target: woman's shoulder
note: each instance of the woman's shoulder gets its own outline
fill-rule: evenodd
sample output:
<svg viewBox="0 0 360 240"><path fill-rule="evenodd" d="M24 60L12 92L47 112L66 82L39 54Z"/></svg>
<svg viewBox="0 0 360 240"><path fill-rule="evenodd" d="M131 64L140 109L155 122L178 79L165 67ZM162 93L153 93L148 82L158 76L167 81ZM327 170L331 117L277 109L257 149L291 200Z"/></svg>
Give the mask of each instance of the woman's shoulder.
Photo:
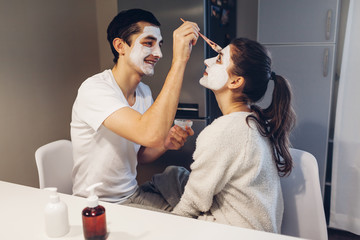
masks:
<svg viewBox="0 0 360 240"><path fill-rule="evenodd" d="M216 128L223 128L223 130L228 131L232 131L235 129L248 129L247 118L251 113L249 112L232 112L234 113L227 114L215 119L211 125Z"/></svg>
<svg viewBox="0 0 360 240"><path fill-rule="evenodd" d="M201 132L199 136L202 138L213 139L213 141L217 141L220 139L223 141L231 141L235 138L239 138L245 134L249 131L249 127L246 121L246 117L251 113L243 112L237 112L225 115L224 115L216 119Z"/></svg>

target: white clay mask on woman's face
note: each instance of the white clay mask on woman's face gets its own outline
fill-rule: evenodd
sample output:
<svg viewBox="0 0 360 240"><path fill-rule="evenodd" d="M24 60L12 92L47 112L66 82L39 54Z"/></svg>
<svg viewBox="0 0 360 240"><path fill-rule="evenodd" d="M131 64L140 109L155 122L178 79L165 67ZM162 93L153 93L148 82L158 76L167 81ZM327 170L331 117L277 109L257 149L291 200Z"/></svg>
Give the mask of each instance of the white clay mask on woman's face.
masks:
<svg viewBox="0 0 360 240"><path fill-rule="evenodd" d="M162 53L160 47L160 41L162 41L162 38L159 27L149 26L145 26L141 35L135 40L133 49L131 50L130 57L131 61L137 66L138 66L145 75L154 75L154 69L156 62L157 64L158 59L162 57ZM143 41L142 40L147 38L152 39L156 39L156 43L151 45L151 46L147 44L152 42L155 40ZM152 55L156 58L147 58Z"/></svg>
<svg viewBox="0 0 360 240"><path fill-rule="evenodd" d="M226 84L229 77L227 70L227 69L230 64L230 46L228 45L229 46L225 47L217 57L210 58L205 60L204 62L207 67L206 69L206 73L204 75L200 80L200 84L205 87L212 90L218 90L222 88Z"/></svg>

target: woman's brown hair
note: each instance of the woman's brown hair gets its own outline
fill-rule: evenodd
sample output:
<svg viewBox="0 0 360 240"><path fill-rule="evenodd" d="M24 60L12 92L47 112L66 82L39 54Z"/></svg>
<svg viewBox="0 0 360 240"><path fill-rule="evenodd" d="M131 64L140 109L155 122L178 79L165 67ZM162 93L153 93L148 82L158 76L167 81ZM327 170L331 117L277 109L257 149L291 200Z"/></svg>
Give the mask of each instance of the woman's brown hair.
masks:
<svg viewBox="0 0 360 240"><path fill-rule="evenodd" d="M273 158L275 162L280 176L288 175L291 171L293 165L292 158L289 151L290 144L289 137L291 131L295 124L296 116L291 104L292 95L290 85L288 81L280 75L276 75L271 69L271 59L266 48L259 43L255 41L244 38L239 38L231 41L231 58L234 64L231 70L231 74L244 77L245 83L241 97L237 100L249 104L254 114L247 116L247 122L254 120L259 131L262 135L269 138L272 145L272 150ZM264 109L255 104L264 97L267 89L269 80L274 80L274 88L270 105Z"/></svg>

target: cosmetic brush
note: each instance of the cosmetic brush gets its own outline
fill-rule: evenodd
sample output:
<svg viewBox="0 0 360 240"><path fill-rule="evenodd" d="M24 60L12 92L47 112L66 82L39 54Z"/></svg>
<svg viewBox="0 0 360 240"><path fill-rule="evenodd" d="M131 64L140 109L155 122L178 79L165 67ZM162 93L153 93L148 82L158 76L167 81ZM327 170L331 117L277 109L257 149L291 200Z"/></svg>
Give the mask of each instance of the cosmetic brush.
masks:
<svg viewBox="0 0 360 240"><path fill-rule="evenodd" d="M209 39L198 31L198 34L209 44L212 49L218 53L220 53L220 52L222 49L219 45ZM181 18L179 19L184 22L185 22L185 20Z"/></svg>

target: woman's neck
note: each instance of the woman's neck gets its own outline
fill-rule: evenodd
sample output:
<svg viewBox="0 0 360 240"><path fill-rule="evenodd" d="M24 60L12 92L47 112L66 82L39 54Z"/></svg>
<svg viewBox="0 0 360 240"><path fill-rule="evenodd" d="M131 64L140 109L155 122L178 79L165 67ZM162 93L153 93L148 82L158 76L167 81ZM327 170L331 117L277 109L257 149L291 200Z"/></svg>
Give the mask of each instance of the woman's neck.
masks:
<svg viewBox="0 0 360 240"><path fill-rule="evenodd" d="M224 94L219 93L215 93L216 99L218 103L218 105L223 115L226 115L235 112L251 112L250 106L247 104L243 102L238 101L234 101L234 99L230 94L222 93Z"/></svg>
<svg viewBox="0 0 360 240"><path fill-rule="evenodd" d="M224 110L224 112L222 109L222 111L224 115L229 114L235 112L251 112L250 106L246 104L238 102L236 103L231 104L233 105L227 106Z"/></svg>

